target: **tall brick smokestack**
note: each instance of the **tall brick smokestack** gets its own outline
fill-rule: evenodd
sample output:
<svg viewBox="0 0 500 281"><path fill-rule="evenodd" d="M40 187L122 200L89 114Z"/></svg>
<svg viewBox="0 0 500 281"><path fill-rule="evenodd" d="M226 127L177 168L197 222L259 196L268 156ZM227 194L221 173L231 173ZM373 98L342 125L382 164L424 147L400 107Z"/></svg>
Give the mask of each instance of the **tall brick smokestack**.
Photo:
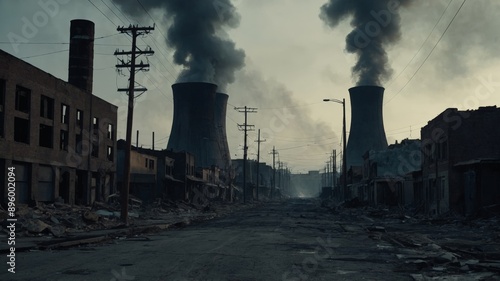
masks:
<svg viewBox="0 0 500 281"><path fill-rule="evenodd" d="M383 150L388 146L383 123L383 100L384 88L377 86L358 86L349 89L351 105L351 123L349 132L349 136L347 144L347 168L354 166L362 166L363 162L362 157L365 152L369 150Z"/></svg>
<svg viewBox="0 0 500 281"><path fill-rule="evenodd" d="M70 32L69 66L68 73L68 82L73 85L89 93L92 93L93 87L93 67L94 45L94 22L86 20L77 19L71 21Z"/></svg>
<svg viewBox="0 0 500 281"><path fill-rule="evenodd" d="M174 114L172 127L167 149L177 151L186 151L192 153L195 157L196 167L208 167L215 165L221 168L225 168L226 164L223 158L220 145L222 142L218 131L216 119L216 95L217 85L209 83L199 82L189 82L185 83L179 83L172 85L174 100Z"/></svg>

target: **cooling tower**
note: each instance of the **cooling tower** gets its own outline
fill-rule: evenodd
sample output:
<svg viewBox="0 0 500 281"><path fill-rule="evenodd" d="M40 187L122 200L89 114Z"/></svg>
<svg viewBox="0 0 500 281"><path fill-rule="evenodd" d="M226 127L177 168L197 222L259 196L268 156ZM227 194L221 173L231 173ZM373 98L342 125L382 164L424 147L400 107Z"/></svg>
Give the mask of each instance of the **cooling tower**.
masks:
<svg viewBox="0 0 500 281"><path fill-rule="evenodd" d="M89 93L92 93L93 81L93 65L94 43L94 23L90 21L78 19L71 21L70 30L69 66L68 73L68 82L73 85Z"/></svg>
<svg viewBox="0 0 500 281"><path fill-rule="evenodd" d="M347 149L347 170L352 166L363 166L363 161L362 156L369 150L382 150L387 148L387 141L384 128L383 119L383 100L384 88L377 86L357 86L349 89L351 105L351 122L348 141L346 151Z"/></svg>
<svg viewBox="0 0 500 281"><path fill-rule="evenodd" d="M199 82L190 82L188 83L179 83L172 85L174 101L174 114L172 127L167 149L175 151L184 151L192 153L195 157L196 167L208 167L215 165L225 169L225 164L221 155L220 142L220 135L218 132L216 117L216 92L217 86L214 84Z"/></svg>
<svg viewBox="0 0 500 281"><path fill-rule="evenodd" d="M219 168L225 169L229 169L231 162L229 147L228 145L226 131L226 114L227 104L229 96L223 93L216 93L215 114L215 124L217 131L220 151L222 159L223 165Z"/></svg>

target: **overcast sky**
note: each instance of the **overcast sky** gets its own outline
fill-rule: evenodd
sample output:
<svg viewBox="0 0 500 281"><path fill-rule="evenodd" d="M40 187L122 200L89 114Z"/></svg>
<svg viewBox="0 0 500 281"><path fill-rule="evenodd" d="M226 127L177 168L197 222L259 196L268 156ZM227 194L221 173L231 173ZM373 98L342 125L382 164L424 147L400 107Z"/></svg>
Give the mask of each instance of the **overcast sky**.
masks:
<svg viewBox="0 0 500 281"><path fill-rule="evenodd" d="M352 29L347 18L334 28L327 26L319 17L321 7L328 0L232 0L240 17L239 27L224 30L240 49L246 51L245 67L236 73L236 81L228 87L229 101L227 119L227 132L232 158L242 158L243 133L237 130L237 123L243 123L243 114L233 110L234 106L258 107L258 113L249 115L248 123L263 130L262 161L272 163L269 153L274 145L279 152L279 159L284 162L295 172L323 169L332 149L340 150L342 108L340 104L322 102L323 98L346 98L347 122L349 131L350 111L348 91L356 82L351 75L351 68L356 62L356 57L344 51L346 36ZM401 41L386 49L393 72L392 78L380 85L385 87L384 116L386 134L389 144L407 138L420 138L420 128L446 108L475 109L479 106L500 105L500 60L498 55L500 18L500 2L493 0L466 1L443 37L444 32L464 0L417 0L411 5L401 9ZM151 147L151 133L155 131L155 149L166 148L173 115L171 87L182 68L173 64L172 51L165 43L165 36L169 26L161 10L151 11L150 16L134 18L120 11L111 0L93 0L89 1L59 0L55 12L44 10L39 3L53 3L57 0L23 1L0 0L0 48L67 82L69 29L71 19L87 19L96 23L94 73L94 94L119 106L118 138L125 138L126 96L116 91L116 87L125 87L129 73L120 76L115 69L116 59L113 55L116 48L130 50L130 42L125 35L117 33L116 26L133 24L152 25L154 21L157 27L152 34L139 41L140 45L150 45L156 53L150 60L151 72L138 74L138 80L150 90L138 99L134 116L134 131L140 129L140 146ZM249 132L249 158L255 159L257 132ZM23 44L10 44L13 34L23 37ZM35 31L23 28L27 23L35 24Z"/></svg>

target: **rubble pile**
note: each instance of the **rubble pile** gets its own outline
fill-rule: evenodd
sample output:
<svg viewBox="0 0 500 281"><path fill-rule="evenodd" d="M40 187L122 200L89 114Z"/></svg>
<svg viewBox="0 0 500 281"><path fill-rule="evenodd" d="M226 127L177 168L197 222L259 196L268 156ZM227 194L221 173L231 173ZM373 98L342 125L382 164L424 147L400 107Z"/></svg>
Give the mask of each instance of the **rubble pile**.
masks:
<svg viewBox="0 0 500 281"><path fill-rule="evenodd" d="M49 204L38 202L32 207L25 205L18 205L16 211L17 224L16 235L24 242L23 246L19 246L18 251L29 250L33 248L42 249L51 249L65 247L71 247L89 244L99 244L114 239L131 239L139 235L154 233L166 229L183 227L192 223L212 219L243 209L252 208L260 204L254 201L244 205L218 201L208 201L203 204L165 200L158 200L149 204L145 204L140 200L131 196L129 203L129 225L124 225L120 219L121 212L119 200L119 195L112 195L108 203L94 202L92 206L69 205L57 202ZM0 214L1 232L7 233L7 212L0 207ZM0 248L0 252L8 249Z"/></svg>
<svg viewBox="0 0 500 281"><path fill-rule="evenodd" d="M35 207L30 207L21 204L17 206L16 214L18 225L20 225L17 235L20 237L29 237L49 235L56 237L64 237L76 233L86 232L97 229L105 229L115 227L119 224L118 219L102 216L91 207L77 206L72 206L58 202L50 204L45 204L38 201Z"/></svg>
<svg viewBox="0 0 500 281"><path fill-rule="evenodd" d="M339 204L329 199L322 202L322 207L336 214L339 218L339 225L343 231L352 231L354 223L360 231L366 232L369 238L378 241L381 249L389 249L396 256L398 261L394 270L400 272L408 272L415 281L426 280L497 280L500 273L500 225L498 216L491 216L468 218L451 213L447 213L432 217L414 214L414 210L400 207L374 206L368 206L357 201L353 200Z"/></svg>

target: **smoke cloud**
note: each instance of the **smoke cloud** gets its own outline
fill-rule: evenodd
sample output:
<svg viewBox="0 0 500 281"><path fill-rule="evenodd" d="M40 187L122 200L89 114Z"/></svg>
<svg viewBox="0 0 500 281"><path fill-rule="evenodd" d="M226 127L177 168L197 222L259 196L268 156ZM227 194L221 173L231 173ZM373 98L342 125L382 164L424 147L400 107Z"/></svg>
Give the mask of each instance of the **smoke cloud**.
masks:
<svg viewBox="0 0 500 281"><path fill-rule="evenodd" d="M385 48L399 41L401 34L400 26L401 18L399 12L400 6L407 6L414 1L408 0L330 0L321 7L320 18L328 25L333 28L337 26L340 22L350 16L352 17L350 24L354 29L346 38L346 51L357 55L358 61L352 69L352 74L357 80L357 85L378 85L390 78L392 74L392 70L388 62L388 57Z"/></svg>
<svg viewBox="0 0 500 281"><path fill-rule="evenodd" d="M208 82L217 84L222 91L235 80L235 71L244 67L245 51L236 48L235 43L224 33L224 28L234 28L239 25L240 17L230 0L142 0L141 3L147 11L158 9L165 11L165 22L170 23L166 36L167 45L175 50L173 57L174 63L185 67L177 78L177 82ZM122 1L114 0L116 4L121 6L124 11L130 15L143 18L146 14L135 0Z"/></svg>

